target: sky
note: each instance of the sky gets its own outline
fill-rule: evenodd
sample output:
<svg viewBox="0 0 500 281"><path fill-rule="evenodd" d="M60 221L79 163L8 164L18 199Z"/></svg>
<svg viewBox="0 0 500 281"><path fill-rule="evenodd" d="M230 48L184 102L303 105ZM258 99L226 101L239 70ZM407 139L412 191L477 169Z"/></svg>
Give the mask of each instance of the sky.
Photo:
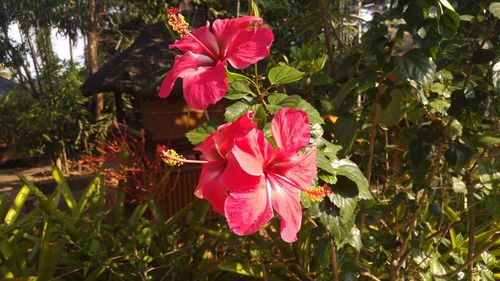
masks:
<svg viewBox="0 0 500 281"><path fill-rule="evenodd" d="M52 42L54 51L59 59L69 61L70 57L69 43L69 39L65 36L57 33L57 29L52 29L51 33L52 35ZM79 32L78 38L74 43L72 47L73 53L73 57L75 62L83 64L84 62L84 44L83 37ZM17 43L21 43L21 35L17 24L11 24L9 27L9 35L10 39ZM31 72L35 72L31 58L28 59L30 65L29 68Z"/></svg>

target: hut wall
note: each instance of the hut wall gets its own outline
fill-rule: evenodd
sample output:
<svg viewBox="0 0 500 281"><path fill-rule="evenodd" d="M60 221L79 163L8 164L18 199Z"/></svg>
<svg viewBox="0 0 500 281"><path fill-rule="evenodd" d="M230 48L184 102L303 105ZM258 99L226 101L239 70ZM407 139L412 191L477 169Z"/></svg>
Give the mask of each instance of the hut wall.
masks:
<svg viewBox="0 0 500 281"><path fill-rule="evenodd" d="M161 142L167 140L184 139L186 133L206 121L204 111L189 108L183 98L168 98L166 99L143 99L141 108L143 128L150 138L151 142ZM209 107L208 111L211 118L222 118L224 113L224 103Z"/></svg>

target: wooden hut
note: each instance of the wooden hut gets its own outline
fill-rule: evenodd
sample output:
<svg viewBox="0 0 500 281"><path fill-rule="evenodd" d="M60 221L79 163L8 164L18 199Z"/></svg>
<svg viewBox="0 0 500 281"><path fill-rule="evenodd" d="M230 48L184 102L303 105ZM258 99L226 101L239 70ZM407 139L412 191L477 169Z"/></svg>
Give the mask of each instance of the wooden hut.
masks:
<svg viewBox="0 0 500 281"><path fill-rule="evenodd" d="M189 108L182 95L182 82L178 80L170 96L164 100L156 96L163 78L171 67L177 51L169 49L168 45L173 42L166 26L162 23L147 26L130 47L110 60L85 81L81 89L84 95L89 96L107 91L113 93L116 107L117 121L127 124L129 131L144 129L146 136L148 149L152 154L158 144L164 144L176 150L186 156L197 157L185 136L187 132L206 121L206 112ZM172 214L193 200L193 190L196 185L201 167L187 165L178 168L172 173L169 181L172 192L165 198L167 214ZM209 108L207 112L210 118L223 116L223 109L220 105ZM133 110L129 112L124 111L122 95L129 95L133 101Z"/></svg>
<svg viewBox="0 0 500 281"><path fill-rule="evenodd" d="M0 95L5 95L11 90L19 88L19 84L15 83L15 82L1 76L0 77Z"/></svg>

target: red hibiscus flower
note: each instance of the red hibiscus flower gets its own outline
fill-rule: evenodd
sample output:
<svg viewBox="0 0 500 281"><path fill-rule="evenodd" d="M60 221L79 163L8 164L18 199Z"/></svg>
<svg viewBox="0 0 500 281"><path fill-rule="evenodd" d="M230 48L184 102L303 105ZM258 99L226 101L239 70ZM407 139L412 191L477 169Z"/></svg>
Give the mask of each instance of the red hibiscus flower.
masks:
<svg viewBox="0 0 500 281"><path fill-rule="evenodd" d="M195 195L200 198L205 199L211 203L213 209L220 214L224 215L224 202L227 196L227 190L224 186L221 177L226 167L227 162L226 157L229 151L233 148L235 139L239 137L244 136L251 130L256 129L256 125L252 120L254 113L250 111L232 123L227 123L218 127L217 131L213 133L199 146L194 149L202 152L204 160L208 162L203 165L200 177L195 191Z"/></svg>
<svg viewBox="0 0 500 281"><path fill-rule="evenodd" d="M299 196L299 191L308 191L317 173L316 160L316 149L312 148L304 153L298 152L309 145L310 131L309 121L306 113L300 110L292 109L282 109L274 118L271 123L271 129L277 148L273 148L262 132L256 129L252 129L243 137L235 139L233 147L227 158L227 166L221 179L229 190L229 194L225 200L224 209L229 226L236 234L243 235L255 233L273 217L273 208L281 218L281 236L283 240L290 243L296 241L297 233L301 226L302 212Z"/></svg>
<svg viewBox="0 0 500 281"><path fill-rule="evenodd" d="M204 109L223 98L228 89L227 77L225 68L228 61L236 69L243 69L268 56L270 47L274 39L272 31L268 28L258 26L252 27L253 24L263 24L262 19L250 16L233 19L215 20L210 30L209 24L186 35L169 46L169 48L177 48L186 53L176 57L172 68L164 79L158 95L163 98L169 95L177 78L183 78L183 90L184 96L189 106L196 109Z"/></svg>

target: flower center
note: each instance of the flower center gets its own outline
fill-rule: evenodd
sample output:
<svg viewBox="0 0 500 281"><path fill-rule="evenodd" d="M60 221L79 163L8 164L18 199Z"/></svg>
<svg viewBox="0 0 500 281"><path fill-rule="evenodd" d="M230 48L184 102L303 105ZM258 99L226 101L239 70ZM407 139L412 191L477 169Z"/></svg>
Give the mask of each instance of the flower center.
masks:
<svg viewBox="0 0 500 281"><path fill-rule="evenodd" d="M189 27L189 23L186 22L184 16L180 12L178 8L172 7L167 10L168 16L168 23L172 28L174 32L178 33L181 38L185 36L189 36L195 40L199 44L200 44L210 57L216 61L219 60L217 55L208 47L203 43L195 36L190 32Z"/></svg>

